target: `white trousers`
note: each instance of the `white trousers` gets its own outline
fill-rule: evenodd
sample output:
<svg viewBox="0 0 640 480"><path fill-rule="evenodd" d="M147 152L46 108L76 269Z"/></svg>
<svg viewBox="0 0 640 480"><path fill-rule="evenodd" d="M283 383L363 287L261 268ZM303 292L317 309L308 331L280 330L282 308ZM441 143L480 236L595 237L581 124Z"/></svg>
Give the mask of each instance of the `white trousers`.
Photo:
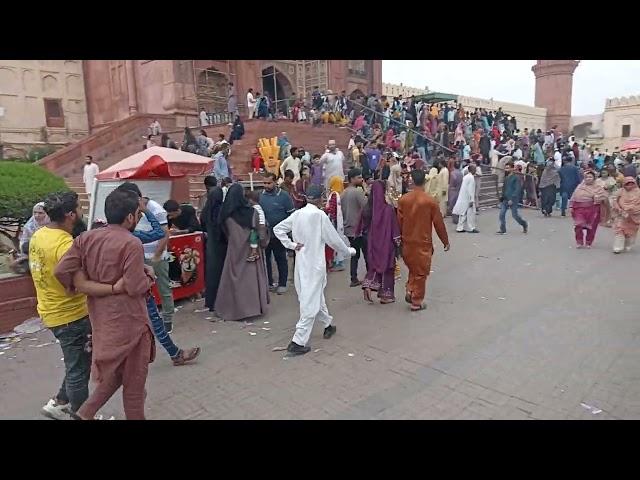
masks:
<svg viewBox="0 0 640 480"><path fill-rule="evenodd" d="M620 253L625 250L629 251L636 241L636 236L631 237L627 238L623 235L619 234L614 236L613 251L615 253Z"/></svg>
<svg viewBox="0 0 640 480"><path fill-rule="evenodd" d="M468 208L465 213L461 214L459 218L456 230L461 231L465 230L467 231L471 231L476 229L476 215L475 206ZM465 228L465 223L466 225L467 228Z"/></svg>
<svg viewBox="0 0 640 480"><path fill-rule="evenodd" d="M253 106L248 106L248 118L251 119L254 117L255 109L255 105Z"/></svg>
<svg viewBox="0 0 640 480"><path fill-rule="evenodd" d="M296 325L296 329L292 341L297 344L305 347L309 341L312 331L314 323L316 320L322 323L324 329L325 328L332 324L333 317L329 314L325 299L324 292L321 292L320 309L315 315L307 315L303 308L301 308L301 317Z"/></svg>

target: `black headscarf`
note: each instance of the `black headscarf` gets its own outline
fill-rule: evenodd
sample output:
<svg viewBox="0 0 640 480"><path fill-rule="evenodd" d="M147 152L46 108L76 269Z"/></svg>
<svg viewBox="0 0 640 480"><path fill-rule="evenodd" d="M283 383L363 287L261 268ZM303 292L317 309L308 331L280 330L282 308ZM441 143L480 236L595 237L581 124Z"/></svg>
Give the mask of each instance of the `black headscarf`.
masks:
<svg viewBox="0 0 640 480"><path fill-rule="evenodd" d="M207 199L201 213L201 223L204 230L205 230L209 236L219 224L217 223L220 210L223 200L223 192L221 188L216 186L211 189L207 195Z"/></svg>
<svg viewBox="0 0 640 480"><path fill-rule="evenodd" d="M242 228L251 228L253 224L253 218L255 210L249 204L245 196L243 187L239 183L234 183L228 189L227 194L220 210L219 219L220 225L224 225L227 218L232 217Z"/></svg>

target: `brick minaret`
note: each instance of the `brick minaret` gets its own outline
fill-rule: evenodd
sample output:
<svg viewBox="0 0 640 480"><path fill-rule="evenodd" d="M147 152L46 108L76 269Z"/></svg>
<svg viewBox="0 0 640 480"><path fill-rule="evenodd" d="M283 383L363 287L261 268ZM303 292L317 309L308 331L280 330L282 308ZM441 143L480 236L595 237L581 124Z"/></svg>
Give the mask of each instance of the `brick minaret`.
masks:
<svg viewBox="0 0 640 480"><path fill-rule="evenodd" d="M573 74L580 61L574 60L538 60L536 65L532 67L536 80L535 95L535 107L547 108L547 129L557 125L561 132L568 133L570 126Z"/></svg>

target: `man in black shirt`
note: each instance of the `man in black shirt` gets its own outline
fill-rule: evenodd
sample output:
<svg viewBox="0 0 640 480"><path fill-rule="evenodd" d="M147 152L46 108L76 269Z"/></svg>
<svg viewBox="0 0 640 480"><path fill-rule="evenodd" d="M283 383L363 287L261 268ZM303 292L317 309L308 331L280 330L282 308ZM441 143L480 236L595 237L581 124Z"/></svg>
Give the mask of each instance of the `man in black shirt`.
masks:
<svg viewBox="0 0 640 480"><path fill-rule="evenodd" d="M193 206L186 204L179 205L175 200L168 200L162 207L167 211L168 225L169 229L177 230L186 233L191 233L203 230L197 218L196 212Z"/></svg>

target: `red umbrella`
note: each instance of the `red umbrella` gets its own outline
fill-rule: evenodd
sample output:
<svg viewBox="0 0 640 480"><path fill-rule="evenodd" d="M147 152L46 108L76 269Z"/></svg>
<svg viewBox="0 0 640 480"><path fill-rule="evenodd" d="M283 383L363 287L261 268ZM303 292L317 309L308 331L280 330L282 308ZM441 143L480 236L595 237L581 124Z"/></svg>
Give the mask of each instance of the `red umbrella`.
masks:
<svg viewBox="0 0 640 480"><path fill-rule="evenodd" d="M187 175L202 175L210 171L214 161L210 158L178 150L155 146L144 150L124 159L95 176L100 180L111 179L131 179L179 177Z"/></svg>
<svg viewBox="0 0 640 480"><path fill-rule="evenodd" d="M640 138L630 138L624 143L621 149L621 151L629 151L636 150L640 149Z"/></svg>

